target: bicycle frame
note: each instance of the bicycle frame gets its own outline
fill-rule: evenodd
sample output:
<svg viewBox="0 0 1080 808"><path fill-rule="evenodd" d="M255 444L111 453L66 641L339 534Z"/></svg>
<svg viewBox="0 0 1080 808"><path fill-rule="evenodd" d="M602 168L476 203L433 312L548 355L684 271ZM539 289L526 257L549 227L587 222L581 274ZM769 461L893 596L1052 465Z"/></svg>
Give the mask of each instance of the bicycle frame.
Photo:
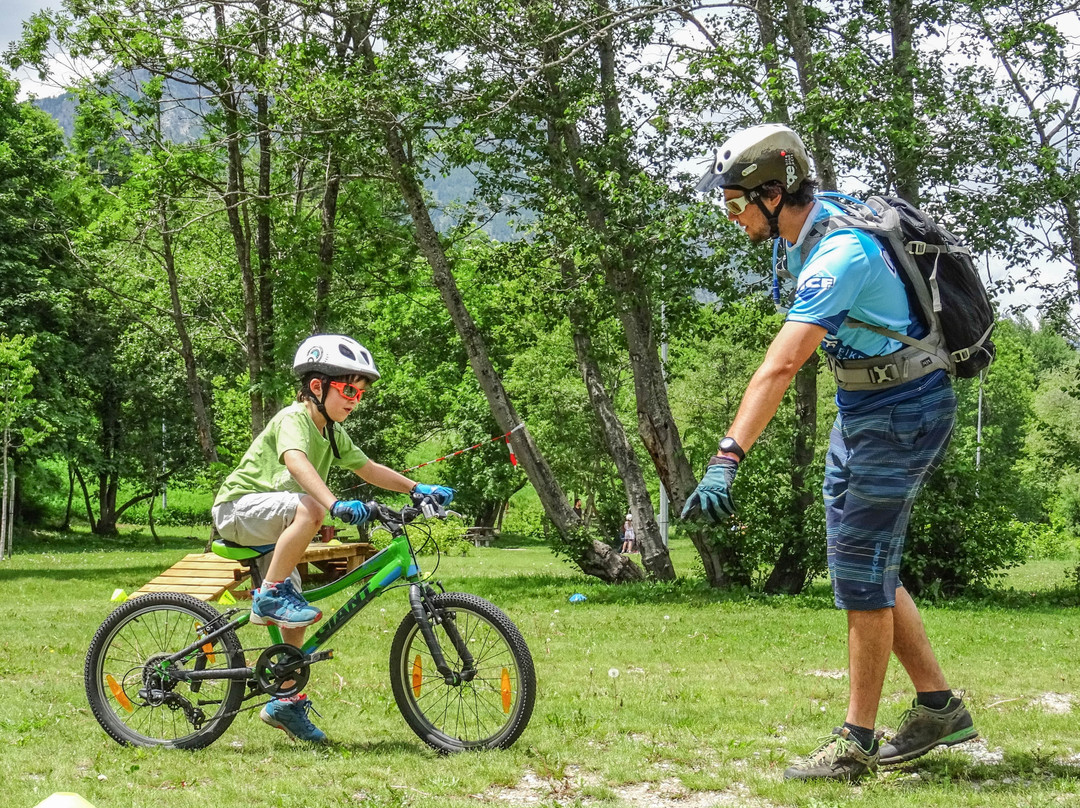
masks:
<svg viewBox="0 0 1080 808"><path fill-rule="evenodd" d="M406 534L402 532L392 536L391 544L339 579L328 584L302 592L307 602L316 602L356 585L366 578L371 579L337 609L304 644L300 650L307 655L317 650L334 634L361 611L365 606L384 592L393 584L403 578L410 583L419 583L420 571ZM243 627L250 622L250 612L235 618L228 627L235 629ZM272 643L282 643L282 638L279 627L272 625L267 625Z"/></svg>
<svg viewBox="0 0 1080 808"><path fill-rule="evenodd" d="M421 586L421 573L403 523L388 527L392 537L391 543L355 569L336 581L302 593L308 602L315 602L337 593L368 579L298 650L312 661L331 658L331 652L318 651L327 641L368 604L402 578L410 584L409 596L410 608L416 618L439 672L449 684L470 680L475 674L475 662L453 623L446 623L445 629L464 666L460 672L449 669L427 617L424 601L430 587ZM231 630L241 628L250 622L250 612L237 616L226 625L217 627L184 649L170 656L165 662L179 662L199 653L206 643ZM178 677L192 681L203 679L250 679L253 669L247 668L208 671L203 668L204 663L201 658L196 664L196 670L177 673ZM279 644L283 641L279 626L267 625L272 643Z"/></svg>
<svg viewBox="0 0 1080 808"><path fill-rule="evenodd" d="M392 584L402 578L413 584L420 581L420 571L406 535L393 536L391 544L368 559L354 570L336 581L302 593L308 602L315 602L348 588L370 576L370 580L333 613L305 643L301 649L307 655L317 650L335 633Z"/></svg>

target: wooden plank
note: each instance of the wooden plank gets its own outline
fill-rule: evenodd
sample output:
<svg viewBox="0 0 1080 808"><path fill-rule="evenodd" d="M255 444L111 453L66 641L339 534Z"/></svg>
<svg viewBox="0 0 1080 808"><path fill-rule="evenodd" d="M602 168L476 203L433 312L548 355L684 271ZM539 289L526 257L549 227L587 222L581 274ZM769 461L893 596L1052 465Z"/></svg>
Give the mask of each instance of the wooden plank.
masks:
<svg viewBox="0 0 1080 808"><path fill-rule="evenodd" d="M154 584L151 583L144 586L139 592L184 592L190 594L204 593L213 596L219 595L224 591L224 587L208 586L191 586L181 589L175 586Z"/></svg>
<svg viewBox="0 0 1080 808"><path fill-rule="evenodd" d="M234 586L238 583L232 578L204 577L182 577L163 575L152 580L150 583L167 584L186 586L186 585L197 586L214 586L223 587Z"/></svg>
<svg viewBox="0 0 1080 808"><path fill-rule="evenodd" d="M153 592L183 592L205 601L213 600L228 590L234 590L249 577L249 569L239 562L209 553L190 553L142 587L135 595ZM314 543L308 547L298 567L302 572L308 572L308 563L321 565L323 570L311 569L311 578L334 579L353 569L376 552L373 544L362 542L333 545ZM237 597L250 597L250 590L236 590Z"/></svg>
<svg viewBox="0 0 1080 808"><path fill-rule="evenodd" d="M303 556L303 560L309 562L316 562L338 558L345 559L354 556L359 552L358 548L348 545L322 545L309 547Z"/></svg>

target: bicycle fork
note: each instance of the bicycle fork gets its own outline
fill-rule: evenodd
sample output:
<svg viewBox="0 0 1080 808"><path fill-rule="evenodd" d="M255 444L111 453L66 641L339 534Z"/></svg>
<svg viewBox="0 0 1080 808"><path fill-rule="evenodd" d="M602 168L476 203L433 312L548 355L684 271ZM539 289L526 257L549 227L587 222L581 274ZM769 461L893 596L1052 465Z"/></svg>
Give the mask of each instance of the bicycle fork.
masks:
<svg viewBox="0 0 1080 808"><path fill-rule="evenodd" d="M412 584L409 589L409 599L411 611L430 652L436 668L446 684L456 686L472 680L477 675L475 661L459 632L452 612L448 611L442 616L436 613L431 603L431 599L435 593L431 587L425 584ZM441 624L461 660L463 670L459 672L450 668L432 626Z"/></svg>

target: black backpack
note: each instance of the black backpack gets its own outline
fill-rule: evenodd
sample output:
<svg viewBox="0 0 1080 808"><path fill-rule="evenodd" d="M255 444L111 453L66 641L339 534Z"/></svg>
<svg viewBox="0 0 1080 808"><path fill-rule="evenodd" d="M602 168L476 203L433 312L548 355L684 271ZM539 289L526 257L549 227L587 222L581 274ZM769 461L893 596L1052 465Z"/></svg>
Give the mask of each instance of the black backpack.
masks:
<svg viewBox="0 0 1080 808"><path fill-rule="evenodd" d="M991 337L995 323L995 315L987 292L972 261L970 250L951 233L922 211L901 198L873 196L864 201L832 192L820 192L816 195L837 205L845 212L832 215L816 223L801 247L805 256L824 235L836 230L854 228L870 232L887 248L900 270L912 311L927 327L929 334L918 340L891 330L849 319L846 325L866 328L933 355L951 374L965 378L974 377L991 363L996 353Z"/></svg>

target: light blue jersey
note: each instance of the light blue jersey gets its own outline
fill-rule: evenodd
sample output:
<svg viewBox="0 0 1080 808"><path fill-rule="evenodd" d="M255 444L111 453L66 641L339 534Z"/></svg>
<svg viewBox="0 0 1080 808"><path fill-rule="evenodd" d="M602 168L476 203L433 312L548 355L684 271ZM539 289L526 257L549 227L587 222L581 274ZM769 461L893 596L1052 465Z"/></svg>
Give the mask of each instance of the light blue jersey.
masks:
<svg viewBox="0 0 1080 808"><path fill-rule="evenodd" d="M797 280L795 300L787 315L788 321L809 323L825 327L828 333L821 343L825 352L841 360L888 355L904 347L900 342L867 329L844 325L847 317L917 338L926 336L926 328L911 312L904 284L891 257L870 234L857 230L836 230L821 238L806 257L801 255L801 245L817 221L842 210L827 200L818 200L812 209L796 242L787 244L787 269ZM914 397L945 382L945 371L936 371L925 376L880 392L837 390L837 405L841 412L861 412Z"/></svg>

